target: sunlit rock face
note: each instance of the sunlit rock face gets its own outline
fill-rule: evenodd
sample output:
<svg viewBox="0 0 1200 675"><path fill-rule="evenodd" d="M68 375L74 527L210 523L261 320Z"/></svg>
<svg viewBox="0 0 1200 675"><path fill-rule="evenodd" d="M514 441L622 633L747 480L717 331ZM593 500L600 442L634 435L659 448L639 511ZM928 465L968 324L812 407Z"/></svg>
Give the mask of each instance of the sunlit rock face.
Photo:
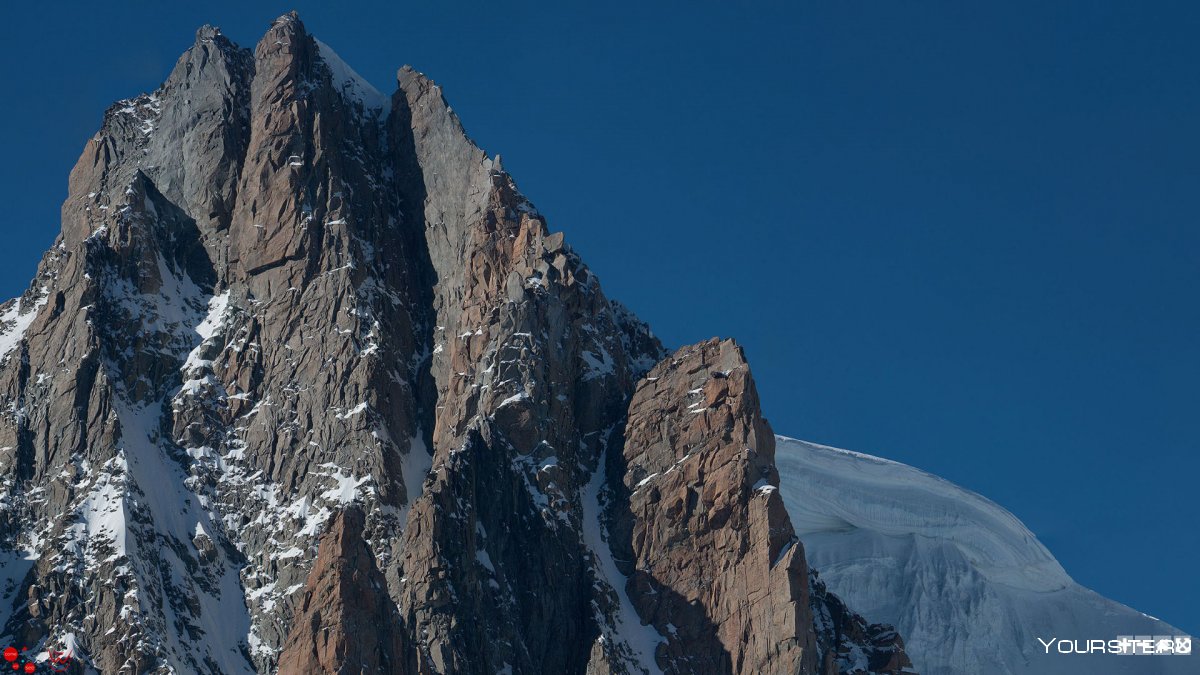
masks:
<svg viewBox="0 0 1200 675"><path fill-rule="evenodd" d="M733 342L706 342L669 354L641 321L603 294L598 280L522 194L500 163L470 142L436 84L408 67L399 71L394 95L383 96L290 14L275 20L254 50L240 49L213 27L203 27L159 90L112 105L71 174L60 234L25 295L0 307L0 637L41 651L70 649L81 669L109 673L606 673L899 672L907 663L899 636L852 613L811 576L777 489L772 444L742 352Z"/></svg>

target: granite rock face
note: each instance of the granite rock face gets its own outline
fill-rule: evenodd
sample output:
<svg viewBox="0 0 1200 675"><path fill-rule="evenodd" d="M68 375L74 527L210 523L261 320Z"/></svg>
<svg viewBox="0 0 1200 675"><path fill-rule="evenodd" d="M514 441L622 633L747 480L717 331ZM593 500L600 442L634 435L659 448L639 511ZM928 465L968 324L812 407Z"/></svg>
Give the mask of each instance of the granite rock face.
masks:
<svg viewBox="0 0 1200 675"><path fill-rule="evenodd" d="M668 673L724 672L769 673L855 672L853 668L842 668L840 646L853 642L865 651L870 664L864 672L899 672L910 664L894 631L888 640L869 640L866 623L810 579L803 551L780 496L778 475L774 468L775 436L761 414L756 388L743 352L732 340L714 340L683 348L651 370L634 392L625 429L622 482L616 489L627 496L611 513L610 534L623 545L619 559L626 560L627 591L636 608L667 640L658 650L658 661Z"/></svg>
<svg viewBox="0 0 1200 675"><path fill-rule="evenodd" d="M364 514L357 506L350 506L335 513L321 539L318 554L291 622L292 628L279 659L279 672L302 674L338 673L342 675L399 672L406 648L398 613L386 590L384 579L377 567L373 553L363 539Z"/></svg>
<svg viewBox="0 0 1200 675"><path fill-rule="evenodd" d="M602 292L598 280L522 194L499 162L472 144L435 83L407 67L398 73L396 94L383 96L308 32L294 12L276 20L252 52L205 26L159 90L112 106L72 172L59 235L25 295L0 306L0 637L42 650L70 648L83 668L106 673L544 673L897 672L908 664L897 636L856 616L812 579L777 493L772 442L740 350L730 342L706 342L669 356L645 325Z"/></svg>

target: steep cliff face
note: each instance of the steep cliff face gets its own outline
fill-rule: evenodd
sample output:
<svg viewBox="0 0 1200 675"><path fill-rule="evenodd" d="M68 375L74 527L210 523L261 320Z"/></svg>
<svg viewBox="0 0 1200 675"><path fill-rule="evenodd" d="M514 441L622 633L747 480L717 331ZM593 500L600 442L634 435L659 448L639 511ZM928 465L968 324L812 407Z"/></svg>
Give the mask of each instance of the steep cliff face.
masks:
<svg viewBox="0 0 1200 675"><path fill-rule="evenodd" d="M391 98L376 91L290 14L277 19L252 53L205 26L158 91L113 105L71 175L61 232L26 294L0 308L0 634L41 650L70 647L85 666L103 672L199 673L308 672L475 673L894 672L906 663L901 645L816 589L777 493L772 443L740 350L727 341L686 348L670 359L645 325L603 294L597 279L519 191L499 162L473 145L433 82L406 67ZM856 647L872 655L869 667L843 657Z"/></svg>
<svg viewBox="0 0 1200 675"><path fill-rule="evenodd" d="M627 532L631 601L668 638L663 650L668 672L815 672L817 659L814 629L808 614L808 578L803 553L788 522L772 466L774 444L770 428L760 414L754 384L740 349L734 343L713 341L683 349L650 371L633 396L625 434L623 487L628 491L628 515L616 513L611 532Z"/></svg>
<svg viewBox="0 0 1200 675"><path fill-rule="evenodd" d="M291 633L279 658L279 672L301 675L335 673L341 675L401 672L406 646L399 616L371 551L363 539L364 514L357 506L349 506L334 515L321 539L319 551L292 619Z"/></svg>
<svg viewBox="0 0 1200 675"><path fill-rule="evenodd" d="M761 415L756 388L742 350L734 342L713 340L681 349L649 372L632 396L624 441L624 475L615 492L629 496L613 505L610 528L614 541L623 543L620 558L627 561L628 593L635 607L665 638L658 661L668 673L725 672L745 673L898 672L910 664L894 631L881 641L884 630L868 626L810 577L803 552L779 493L779 478L774 466L775 440L768 423ZM863 651L862 663L848 657L851 643Z"/></svg>

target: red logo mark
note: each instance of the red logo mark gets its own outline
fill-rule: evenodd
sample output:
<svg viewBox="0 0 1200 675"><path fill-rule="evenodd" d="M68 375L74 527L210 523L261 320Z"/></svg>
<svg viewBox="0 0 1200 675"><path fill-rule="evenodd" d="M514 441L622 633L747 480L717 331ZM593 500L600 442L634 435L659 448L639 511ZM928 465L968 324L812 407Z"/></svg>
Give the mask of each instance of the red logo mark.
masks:
<svg viewBox="0 0 1200 675"><path fill-rule="evenodd" d="M52 672L61 673L67 673L72 660L70 651L63 652L52 650L49 653L48 663Z"/></svg>
<svg viewBox="0 0 1200 675"><path fill-rule="evenodd" d="M70 665L72 658L70 651L62 652L53 650L49 650L49 662L54 668L56 672L65 672L66 666Z"/></svg>

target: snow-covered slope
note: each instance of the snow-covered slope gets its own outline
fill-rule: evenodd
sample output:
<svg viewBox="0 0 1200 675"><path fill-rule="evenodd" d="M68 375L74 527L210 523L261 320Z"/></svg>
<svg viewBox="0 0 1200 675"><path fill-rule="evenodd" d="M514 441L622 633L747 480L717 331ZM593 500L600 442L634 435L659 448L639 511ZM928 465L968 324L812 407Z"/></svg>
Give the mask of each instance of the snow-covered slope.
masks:
<svg viewBox="0 0 1200 675"><path fill-rule="evenodd" d="M1054 648L1048 656L1039 639L1110 640L1122 635L1181 635L1183 631L1097 594L1075 583L1049 552L1015 516L986 498L912 467L875 457L777 436L781 492L810 563L820 573L830 589L872 620L893 623L904 637L915 668L925 675L1026 673L1051 675L1200 673L1199 656L1135 656L1058 654Z"/></svg>
<svg viewBox="0 0 1200 675"><path fill-rule="evenodd" d="M314 39L322 59L330 69L334 87L345 96L362 104L365 110L377 112L385 118L390 110L390 98L383 94L352 68L330 47L322 41Z"/></svg>

